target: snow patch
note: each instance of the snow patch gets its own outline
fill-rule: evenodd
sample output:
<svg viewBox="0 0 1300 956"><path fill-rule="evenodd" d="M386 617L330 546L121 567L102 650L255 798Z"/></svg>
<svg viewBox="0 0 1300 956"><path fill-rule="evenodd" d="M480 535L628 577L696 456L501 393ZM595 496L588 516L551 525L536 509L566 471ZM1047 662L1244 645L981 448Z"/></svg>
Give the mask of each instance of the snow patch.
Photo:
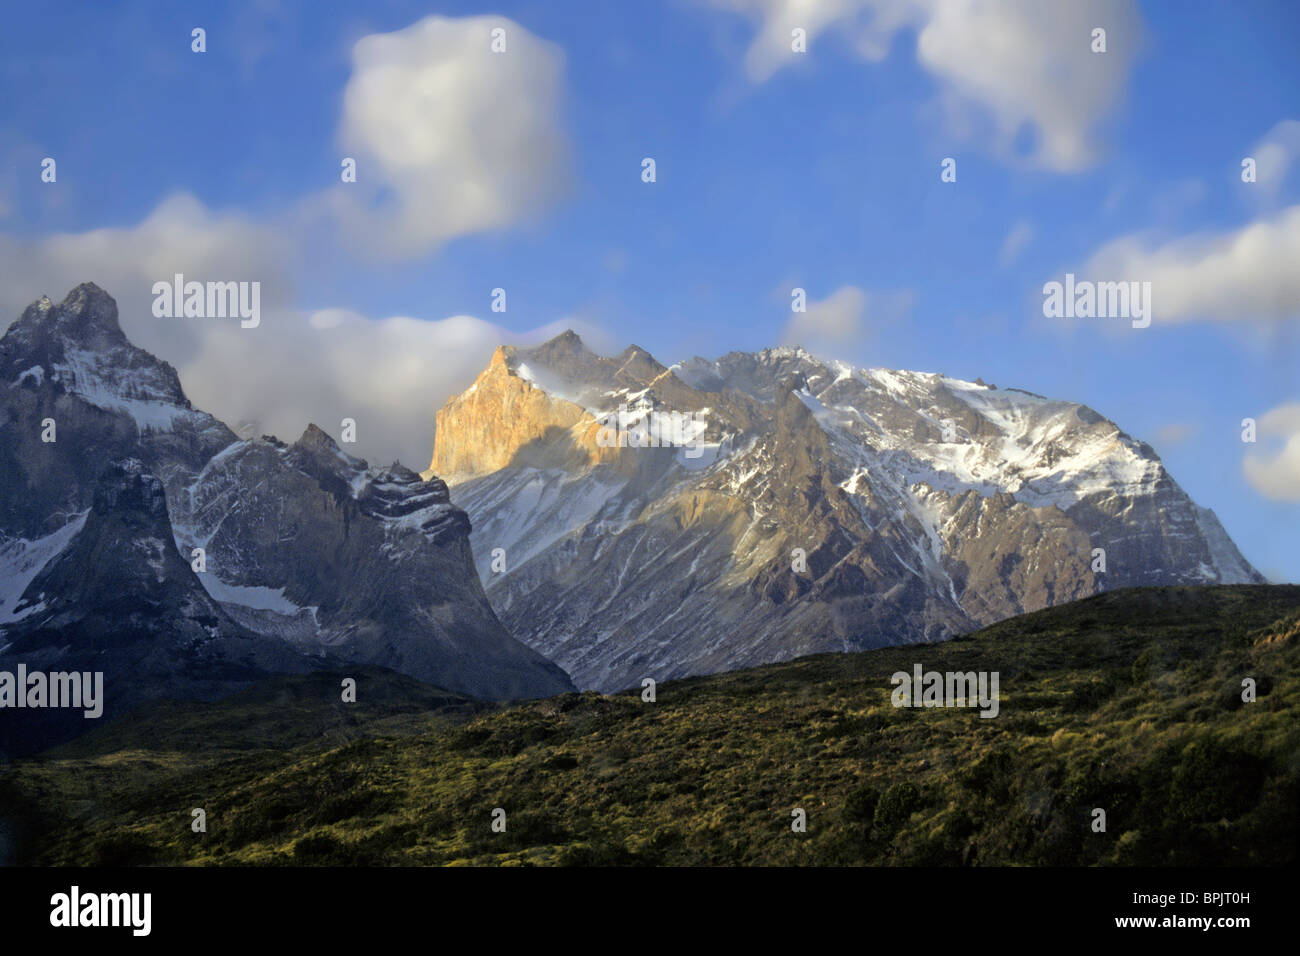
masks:
<svg viewBox="0 0 1300 956"><path fill-rule="evenodd" d="M195 417L196 413L175 403L164 387L146 370L121 370L108 363L106 368L102 354L73 348L65 348L63 362L53 365L51 381L60 383L68 391L99 408L126 413L134 420L140 433L147 431L171 431L177 421Z"/></svg>
<svg viewBox="0 0 1300 956"><path fill-rule="evenodd" d="M205 589L212 598L222 604L235 604L249 609L267 611L287 616L293 616L305 610L285 597L285 587L274 589L269 587L234 585L223 582L209 571L198 576Z"/></svg>
<svg viewBox="0 0 1300 956"><path fill-rule="evenodd" d="M15 607L30 583L50 561L64 550L84 525L89 509L76 515L61 528L47 536L31 541L18 537L0 538L0 626L13 623L42 608L43 604L15 612Z"/></svg>

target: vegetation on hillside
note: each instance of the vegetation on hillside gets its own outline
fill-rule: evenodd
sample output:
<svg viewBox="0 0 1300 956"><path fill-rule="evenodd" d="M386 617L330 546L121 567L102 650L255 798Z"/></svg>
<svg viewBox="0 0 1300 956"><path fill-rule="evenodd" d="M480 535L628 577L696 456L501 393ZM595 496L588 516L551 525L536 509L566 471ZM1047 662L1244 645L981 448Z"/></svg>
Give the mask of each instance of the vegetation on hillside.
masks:
<svg viewBox="0 0 1300 956"><path fill-rule="evenodd" d="M0 782L18 862L45 864L427 865L450 864L853 864L908 865L1280 864L1297 861L1300 835L1300 586L1258 586L1119 590L1008 621L951 642L809 658L750 670L660 684L652 704L638 690L619 695L573 694L506 707L491 707L378 671L360 675L357 705L340 704L336 675L279 680L214 705L161 705L103 728L73 744L12 766ZM890 675L918 663L926 670L1000 672L1001 713L984 720L977 709L892 707ZM191 832L192 808L206 810L207 833ZM490 827L494 807L506 810L505 833ZM1243 702L1242 679L1254 679L1258 700ZM791 830L795 809L806 811L806 833ZM1106 811L1105 833L1092 828L1097 807Z"/></svg>

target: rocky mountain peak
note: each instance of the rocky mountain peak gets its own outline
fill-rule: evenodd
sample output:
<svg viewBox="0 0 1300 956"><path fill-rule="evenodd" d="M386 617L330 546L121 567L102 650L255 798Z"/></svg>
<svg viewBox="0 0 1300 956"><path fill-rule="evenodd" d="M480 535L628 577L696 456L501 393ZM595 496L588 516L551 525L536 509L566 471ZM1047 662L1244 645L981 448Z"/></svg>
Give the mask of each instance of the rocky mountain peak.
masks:
<svg viewBox="0 0 1300 956"><path fill-rule="evenodd" d="M579 336L571 330L566 331L535 347L509 350L514 361L538 365L555 370L561 374L577 373L599 357L589 350Z"/></svg>
<svg viewBox="0 0 1300 956"><path fill-rule="evenodd" d="M68 292L63 301L57 308L57 312L68 318L73 319L83 328L90 328L115 334L124 338L118 319L118 309L115 301L108 293L93 282L86 282L78 285Z"/></svg>
<svg viewBox="0 0 1300 956"><path fill-rule="evenodd" d="M571 352L586 351L585 344L579 335L571 329L567 329L538 347L540 349L545 349L556 353L564 351Z"/></svg>
<svg viewBox="0 0 1300 956"><path fill-rule="evenodd" d="M330 435L314 423L309 423L300 438L294 443L293 447L306 450L323 450L335 452L340 452L338 445Z"/></svg>
<svg viewBox="0 0 1300 956"><path fill-rule="evenodd" d="M10 331L17 332L16 341L25 339L33 344L39 340L57 337L90 348L125 344L127 340L119 324L117 304L109 294L93 283L87 281L70 290L61 303L56 305L44 295L26 309Z"/></svg>
<svg viewBox="0 0 1300 956"><path fill-rule="evenodd" d="M94 489L92 507L75 539L36 576L26 591L26 601L45 612L33 612L11 636L31 629L66 627L79 620L111 617L110 608L129 609L137 624L144 618L156 619L166 608L175 613L177 625L192 616L182 610L182 605L201 606L204 617L219 614L174 544L164 485L139 458L125 458L112 461L101 473ZM122 628L126 622L120 621L113 628Z"/></svg>
<svg viewBox="0 0 1300 956"><path fill-rule="evenodd" d="M579 685L607 690L631 686L647 673L677 676L780 660L807 653L941 639L998 619L1115 587L1259 580L1209 511L1197 507L1165 471L1154 451L1085 406L923 372L857 367L786 346L664 366L636 345L609 359L553 342L511 354L514 375L486 373L439 412L434 461L483 540L509 550L510 569L498 574L479 556L480 575L511 630L569 670ZM696 415L708 424L693 457L661 447L588 448L589 424L620 413L632 423L675 412ZM1093 571L1094 548L1108 551L1106 571ZM663 596L672 593L675 604L665 615Z"/></svg>
<svg viewBox="0 0 1300 956"><path fill-rule="evenodd" d="M107 292L89 281L73 288L57 306L46 295L29 306L0 340L0 379L31 388L53 386L56 390L77 395L90 404L104 409L129 412L141 429L171 428L178 417L190 417L191 407L173 367L130 342L120 327L116 302Z"/></svg>
<svg viewBox="0 0 1300 956"><path fill-rule="evenodd" d="M646 350L636 345L631 345L615 359L620 363L619 375L626 378L639 382L651 383L666 371L665 367L661 364Z"/></svg>

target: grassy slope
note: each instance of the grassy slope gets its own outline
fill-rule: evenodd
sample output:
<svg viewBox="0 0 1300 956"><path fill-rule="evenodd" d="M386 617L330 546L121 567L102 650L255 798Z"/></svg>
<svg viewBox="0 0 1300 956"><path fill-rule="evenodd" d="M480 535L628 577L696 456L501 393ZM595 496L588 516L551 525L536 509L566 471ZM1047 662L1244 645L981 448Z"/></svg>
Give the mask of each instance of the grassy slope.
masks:
<svg viewBox="0 0 1300 956"><path fill-rule="evenodd" d="M1268 864L1297 860L1300 771L1300 586L1122 590L1018 618L944 644L834 655L660 685L656 704L626 695L573 694L509 708L489 708L381 671L362 675L358 705L338 704L337 677L276 682L214 706L165 705L11 769L0 790L24 834L19 859L39 863L357 864L540 863L779 864ZM1002 713L994 720L965 709L894 709L889 676L918 662L928 670L997 670L1001 673ZM189 829L191 807L207 809L208 834ZM1241 678L1258 681L1259 701L1241 703ZM490 832L492 808L508 810L507 832ZM1092 808L1107 809L1107 833L1091 832ZM792 833L790 812L807 811L808 832Z"/></svg>

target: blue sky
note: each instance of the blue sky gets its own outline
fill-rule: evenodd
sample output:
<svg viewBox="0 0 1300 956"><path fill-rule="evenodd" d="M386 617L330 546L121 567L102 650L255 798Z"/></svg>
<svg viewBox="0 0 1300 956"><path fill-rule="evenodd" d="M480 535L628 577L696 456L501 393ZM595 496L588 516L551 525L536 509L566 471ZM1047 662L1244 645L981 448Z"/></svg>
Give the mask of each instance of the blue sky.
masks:
<svg viewBox="0 0 1300 956"><path fill-rule="evenodd" d="M1212 254L1255 224L1293 250L1300 241L1286 212L1300 202L1293 121L1300 120L1300 6L1280 1L1075 4L1016 46L981 47L984 30L1013 37L1018 4L979 25L955 51L939 43L965 24L947 23L922 0L842 0L856 12L811 29L807 54L779 59L761 37L788 35L784 0L682 0L660 3L286 3L133 3L126 12L98 2L8 5L0 38L0 249L24 264L0 271L6 323L24 303L92 277L120 299L127 333L177 366L194 401L229 419L254 414L295 435L309 417L328 418L368 399L404 410L373 430L375 455L419 459L435 406L477 373L494 338L575 327L608 349L638 343L666 362L790 341L790 288L800 285L815 303L852 288L859 304L807 347L860 364L936 371L1084 402L1156 447L1179 483L1218 514L1247 557L1272 578L1300 580L1300 427L1292 410L1300 399L1299 301L1285 269ZM417 226L391 250L377 242L467 194L451 166L435 163L404 180L398 159L361 160L359 178L376 187L357 207L337 204L340 158L372 146L366 112L389 104L344 97L360 72L353 48L362 37L406 31L432 14L455 21L491 13L506 24L511 80L484 92L466 67L464 115L475 129L495 123L510 144L515 102L540 124L518 148L524 166L540 137L564 155L500 173L518 215L470 217L461 229ZM147 324L145 283L119 261L153 242L143 224L178 193L193 199L181 221L195 233L220 220L232 257L255 249L288 319L346 314L355 363L293 348L300 330L272 346L232 328L176 340ZM1132 330L1123 319L1055 321L1042 317L1042 283L1113 261L1158 279L1152 327ZM1092 23L1107 25L1109 47L1062 80L1063 41L1086 51ZM432 46L411 46L413 77L437 51L479 33L451 26ZM260 355L272 356L293 401L253 383ZM1191 275L1217 287L1179 301L1171 284ZM390 371L374 342L400 343L407 365ZM901 23L867 30L860 17L902 8ZM1240 161L1263 149L1258 183L1241 182ZM1259 445L1241 443L1241 420L1266 421ZM992 92L981 83L991 68L1017 80ZM58 183L40 182L40 159L57 158ZM394 317L415 319L445 338L424 338ZM957 182L940 182L942 158L957 159ZM489 311L493 287L508 292L506 313ZM387 201L414 217L387 219L373 212ZM190 30L207 30L207 52L191 52ZM656 159L657 182L641 182L641 159ZM77 237L112 229L103 250ZM555 98L533 98L553 74ZM938 65L920 52L939 42Z"/></svg>

